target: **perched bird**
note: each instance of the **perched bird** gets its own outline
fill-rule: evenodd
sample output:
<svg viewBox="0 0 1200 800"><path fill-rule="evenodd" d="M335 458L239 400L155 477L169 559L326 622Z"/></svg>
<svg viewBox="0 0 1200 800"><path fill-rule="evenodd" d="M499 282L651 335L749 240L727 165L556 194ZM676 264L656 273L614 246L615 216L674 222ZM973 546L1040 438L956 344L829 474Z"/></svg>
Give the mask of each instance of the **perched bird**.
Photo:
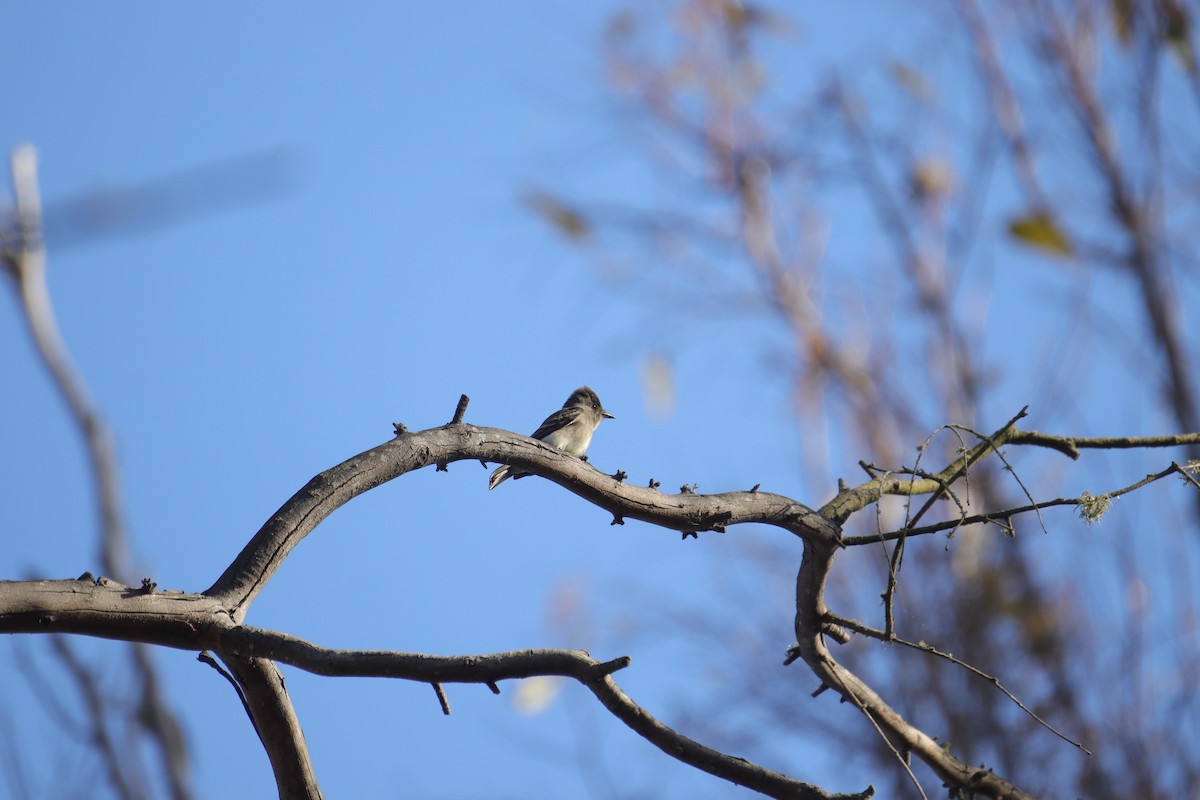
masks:
<svg viewBox="0 0 1200 800"><path fill-rule="evenodd" d="M615 418L612 414L604 410L598 397L594 391L585 386L575 390L560 409L549 416L531 437L574 456L583 456L589 446L593 433L603 418ZM493 489L508 478L518 479L532 474L504 464L494 471L489 479L489 490Z"/></svg>

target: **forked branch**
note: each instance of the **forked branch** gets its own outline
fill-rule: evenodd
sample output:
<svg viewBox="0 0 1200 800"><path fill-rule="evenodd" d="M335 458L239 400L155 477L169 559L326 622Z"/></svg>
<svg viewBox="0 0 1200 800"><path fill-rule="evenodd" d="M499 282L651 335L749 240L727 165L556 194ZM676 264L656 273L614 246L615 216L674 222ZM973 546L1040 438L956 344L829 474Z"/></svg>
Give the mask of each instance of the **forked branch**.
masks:
<svg viewBox="0 0 1200 800"><path fill-rule="evenodd" d="M898 754L921 757L950 787L981 796L1019 798L1028 796L996 774L963 763L944 750L937 741L902 718L872 688L835 660L826 646L832 619L825 604L824 589L834 557L846 543L834 518L892 489L908 494L925 481L924 491L942 493L971 466L1015 435L1014 420L930 479L877 478L863 487L845 490L820 513L787 497L754 490L713 495L663 493L653 486L638 487L533 439L501 430L457 423L413 433L398 425L396 438L317 475L273 515L207 592L196 595L140 589L102 580L0 584L0 632L65 631L218 652L244 691L253 719L278 771L285 771L289 796L315 796L315 783L298 725L273 663L277 661L325 675L367 675L415 680L436 686L457 682L475 682L495 688L499 680L549 674L570 676L588 687L613 714L670 755L709 773L777 797L828 798L826 791L707 748L660 724L622 693L611 674L629 664L625 658L600 663L577 651L538 651L455 658L380 651L333 651L287 635L241 625L249 608L294 547L336 508L375 486L419 468L470 460L508 463L550 480L621 519L631 518L683 532L725 530L738 523L753 522L774 526L799 539L804 549L796 585L795 657L803 658L823 686L832 688L865 713ZM466 404L461 401L454 418L460 420ZM849 797L871 797L869 789Z"/></svg>

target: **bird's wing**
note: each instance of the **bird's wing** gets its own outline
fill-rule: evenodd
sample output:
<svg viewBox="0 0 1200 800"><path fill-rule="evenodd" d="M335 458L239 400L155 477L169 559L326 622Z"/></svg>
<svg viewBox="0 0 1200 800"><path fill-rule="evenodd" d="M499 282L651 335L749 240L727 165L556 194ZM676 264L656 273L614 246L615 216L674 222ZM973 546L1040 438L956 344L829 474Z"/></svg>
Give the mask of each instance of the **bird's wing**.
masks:
<svg viewBox="0 0 1200 800"><path fill-rule="evenodd" d="M536 431L532 434L532 438L539 439L543 439L552 433L564 427L574 421L583 410L577 407L569 407L560 409L549 416Z"/></svg>

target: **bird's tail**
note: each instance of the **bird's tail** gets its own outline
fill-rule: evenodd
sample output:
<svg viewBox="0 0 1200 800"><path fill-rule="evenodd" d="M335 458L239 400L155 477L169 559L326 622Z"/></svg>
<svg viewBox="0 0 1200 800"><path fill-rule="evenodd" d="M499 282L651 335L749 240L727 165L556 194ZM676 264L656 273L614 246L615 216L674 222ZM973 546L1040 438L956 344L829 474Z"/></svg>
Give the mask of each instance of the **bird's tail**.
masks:
<svg viewBox="0 0 1200 800"><path fill-rule="evenodd" d="M510 477L510 467L507 465L503 465L498 468L491 474L488 487L491 490L495 489L498 485Z"/></svg>

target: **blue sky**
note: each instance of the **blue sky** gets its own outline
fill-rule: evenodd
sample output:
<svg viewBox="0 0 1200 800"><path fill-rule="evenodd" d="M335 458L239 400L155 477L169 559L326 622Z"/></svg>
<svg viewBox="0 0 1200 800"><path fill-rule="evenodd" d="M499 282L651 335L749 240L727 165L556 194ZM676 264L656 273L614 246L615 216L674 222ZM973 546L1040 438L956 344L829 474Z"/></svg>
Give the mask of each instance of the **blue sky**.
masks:
<svg viewBox="0 0 1200 800"><path fill-rule="evenodd" d="M472 396L467 421L530 433L579 384L591 385L618 419L604 423L589 452L596 467L714 492L762 484L817 505L832 487L805 484L802 449L826 449L835 470L851 476L858 454L796 435L786 387L763 357L764 331L742 338L698 319L678 329L653 318L647 303L611 291L519 202L527 187L542 186L647 204L659 190L625 156L630 136L604 90L599 48L603 25L618 3L593 3L312 4L98 5L7 4L0 12L6 38L0 145L36 144L50 232L50 281L64 337L116 436L138 569L166 589L204 590L273 511L314 474L389 438L393 421L418 429L448 422L460 392ZM697 613L729 613L714 577L741 552L735 535L691 541L636 523L611 528L608 516L543 481L527 480L486 492L487 470L466 462L445 473L418 472L375 490L339 510L300 546L253 607L247 622L296 634L323 645L458 654L548 646L593 647L598 638L553 623L573 600L615 614L614 588L630 584L695 601ZM739 796L738 791L678 765L606 717L586 692L569 686L545 715L525 716L513 709L514 684L497 699L484 687L448 687L453 716L444 719L429 687L382 681L337 681L286 671L327 797ZM4 549L0 549L0 577L68 577L96 569L90 487L79 439L37 362L10 297L0 303L0 362L13 377L0 396ZM1039 395L1048 380L1075 381L1077 408L1056 410L1105 434L1135 418L1139 435L1170 429L1141 398L1108 400L1102 388L1129 363L1073 364L1067 373L1047 352L1045 329L1026 323L1013 298L1037 294L1069 301L1071 282L1055 267L1006 264L990 269L999 300L980 311L980 326L996 327L996 424ZM270 796L274 790L268 762L228 685L186 652L158 655L191 739L199 796ZM624 689L670 725L687 716L677 699L719 688L713 675L697 674L679 638L659 631L618 678ZM82 195L155 185L184 173L154 205L186 210L175 224L81 239L62 210ZM817 76L830 60L878 53L870 39L886 21L830 22L827 10L807 3L797 45L790 76ZM15 694L13 648L0 649L0 698L10 719L30 720L30 774L46 782L75 764L72 748L54 745L56 729ZM678 401L670 415L654 415L644 402L640 356L657 348L674 353ZM784 743L765 764L849 792L842 764L810 758ZM834 268L880 255L875 243L835 215ZM762 656L778 673L792 620L781 612L774 648ZM1087 292L1102 300L1126 289L1100 274ZM828 714L836 702L824 697L796 713ZM102 665L113 646L95 642L84 651ZM837 197L836 207L862 206L862 197Z"/></svg>
<svg viewBox="0 0 1200 800"><path fill-rule="evenodd" d="M0 144L35 144L50 230L50 281L64 338L117 439L130 529L140 570L166 588L203 590L269 515L313 474L388 438L393 420L417 429L445 423L462 391L473 397L467 420L529 433L580 384L592 385L619 418L600 431L591 450L594 464L673 485L750 486L771 463L777 480L798 479L793 441L769 435L713 434L712 419L786 414L785 393L744 396L735 384L697 392L669 418L653 418L643 406L638 363L621 341L640 313L600 290L585 262L572 255L518 201L529 185L602 186L620 135L602 96L598 43L611 4L361 4L337 9L265 3L205 7L7 4L0 16L10 38L0 57L6 80ZM250 613L249 623L286 630L327 646L388 648L450 654L591 643L566 640L547 623L553 598L568 590L595 595L634 566L666 587L694 583L705 552L638 523L613 529L606 515L534 480L486 492L486 470L467 462L444 474L412 474L341 509L300 547ZM693 786L729 791L672 763L605 716L574 687L545 715L526 717L482 687L450 687L453 716L444 719L428 686L318 679L289 670L287 675L327 796L541 796L587 797L576 738L599 748L585 757L624 789ZM0 359L14 380L0 396L6 459L3 575L65 577L96 569L86 460L61 404L37 366L10 296L0 317ZM200 796L272 794L269 763L228 686L187 652L158 654L191 739ZM255 166L244 181L221 169L153 202L199 209L176 224L80 240L62 218L64 205L85 195L137 187L237 158ZM663 717L673 654L647 647L621 684ZM37 792L55 790L56 764L75 763L48 720L37 720L25 751ZM39 719L7 688L2 695L12 718ZM97 642L83 651L102 664L113 646ZM15 657L6 652L0 670L11 688ZM789 621L781 618L779 661Z"/></svg>

